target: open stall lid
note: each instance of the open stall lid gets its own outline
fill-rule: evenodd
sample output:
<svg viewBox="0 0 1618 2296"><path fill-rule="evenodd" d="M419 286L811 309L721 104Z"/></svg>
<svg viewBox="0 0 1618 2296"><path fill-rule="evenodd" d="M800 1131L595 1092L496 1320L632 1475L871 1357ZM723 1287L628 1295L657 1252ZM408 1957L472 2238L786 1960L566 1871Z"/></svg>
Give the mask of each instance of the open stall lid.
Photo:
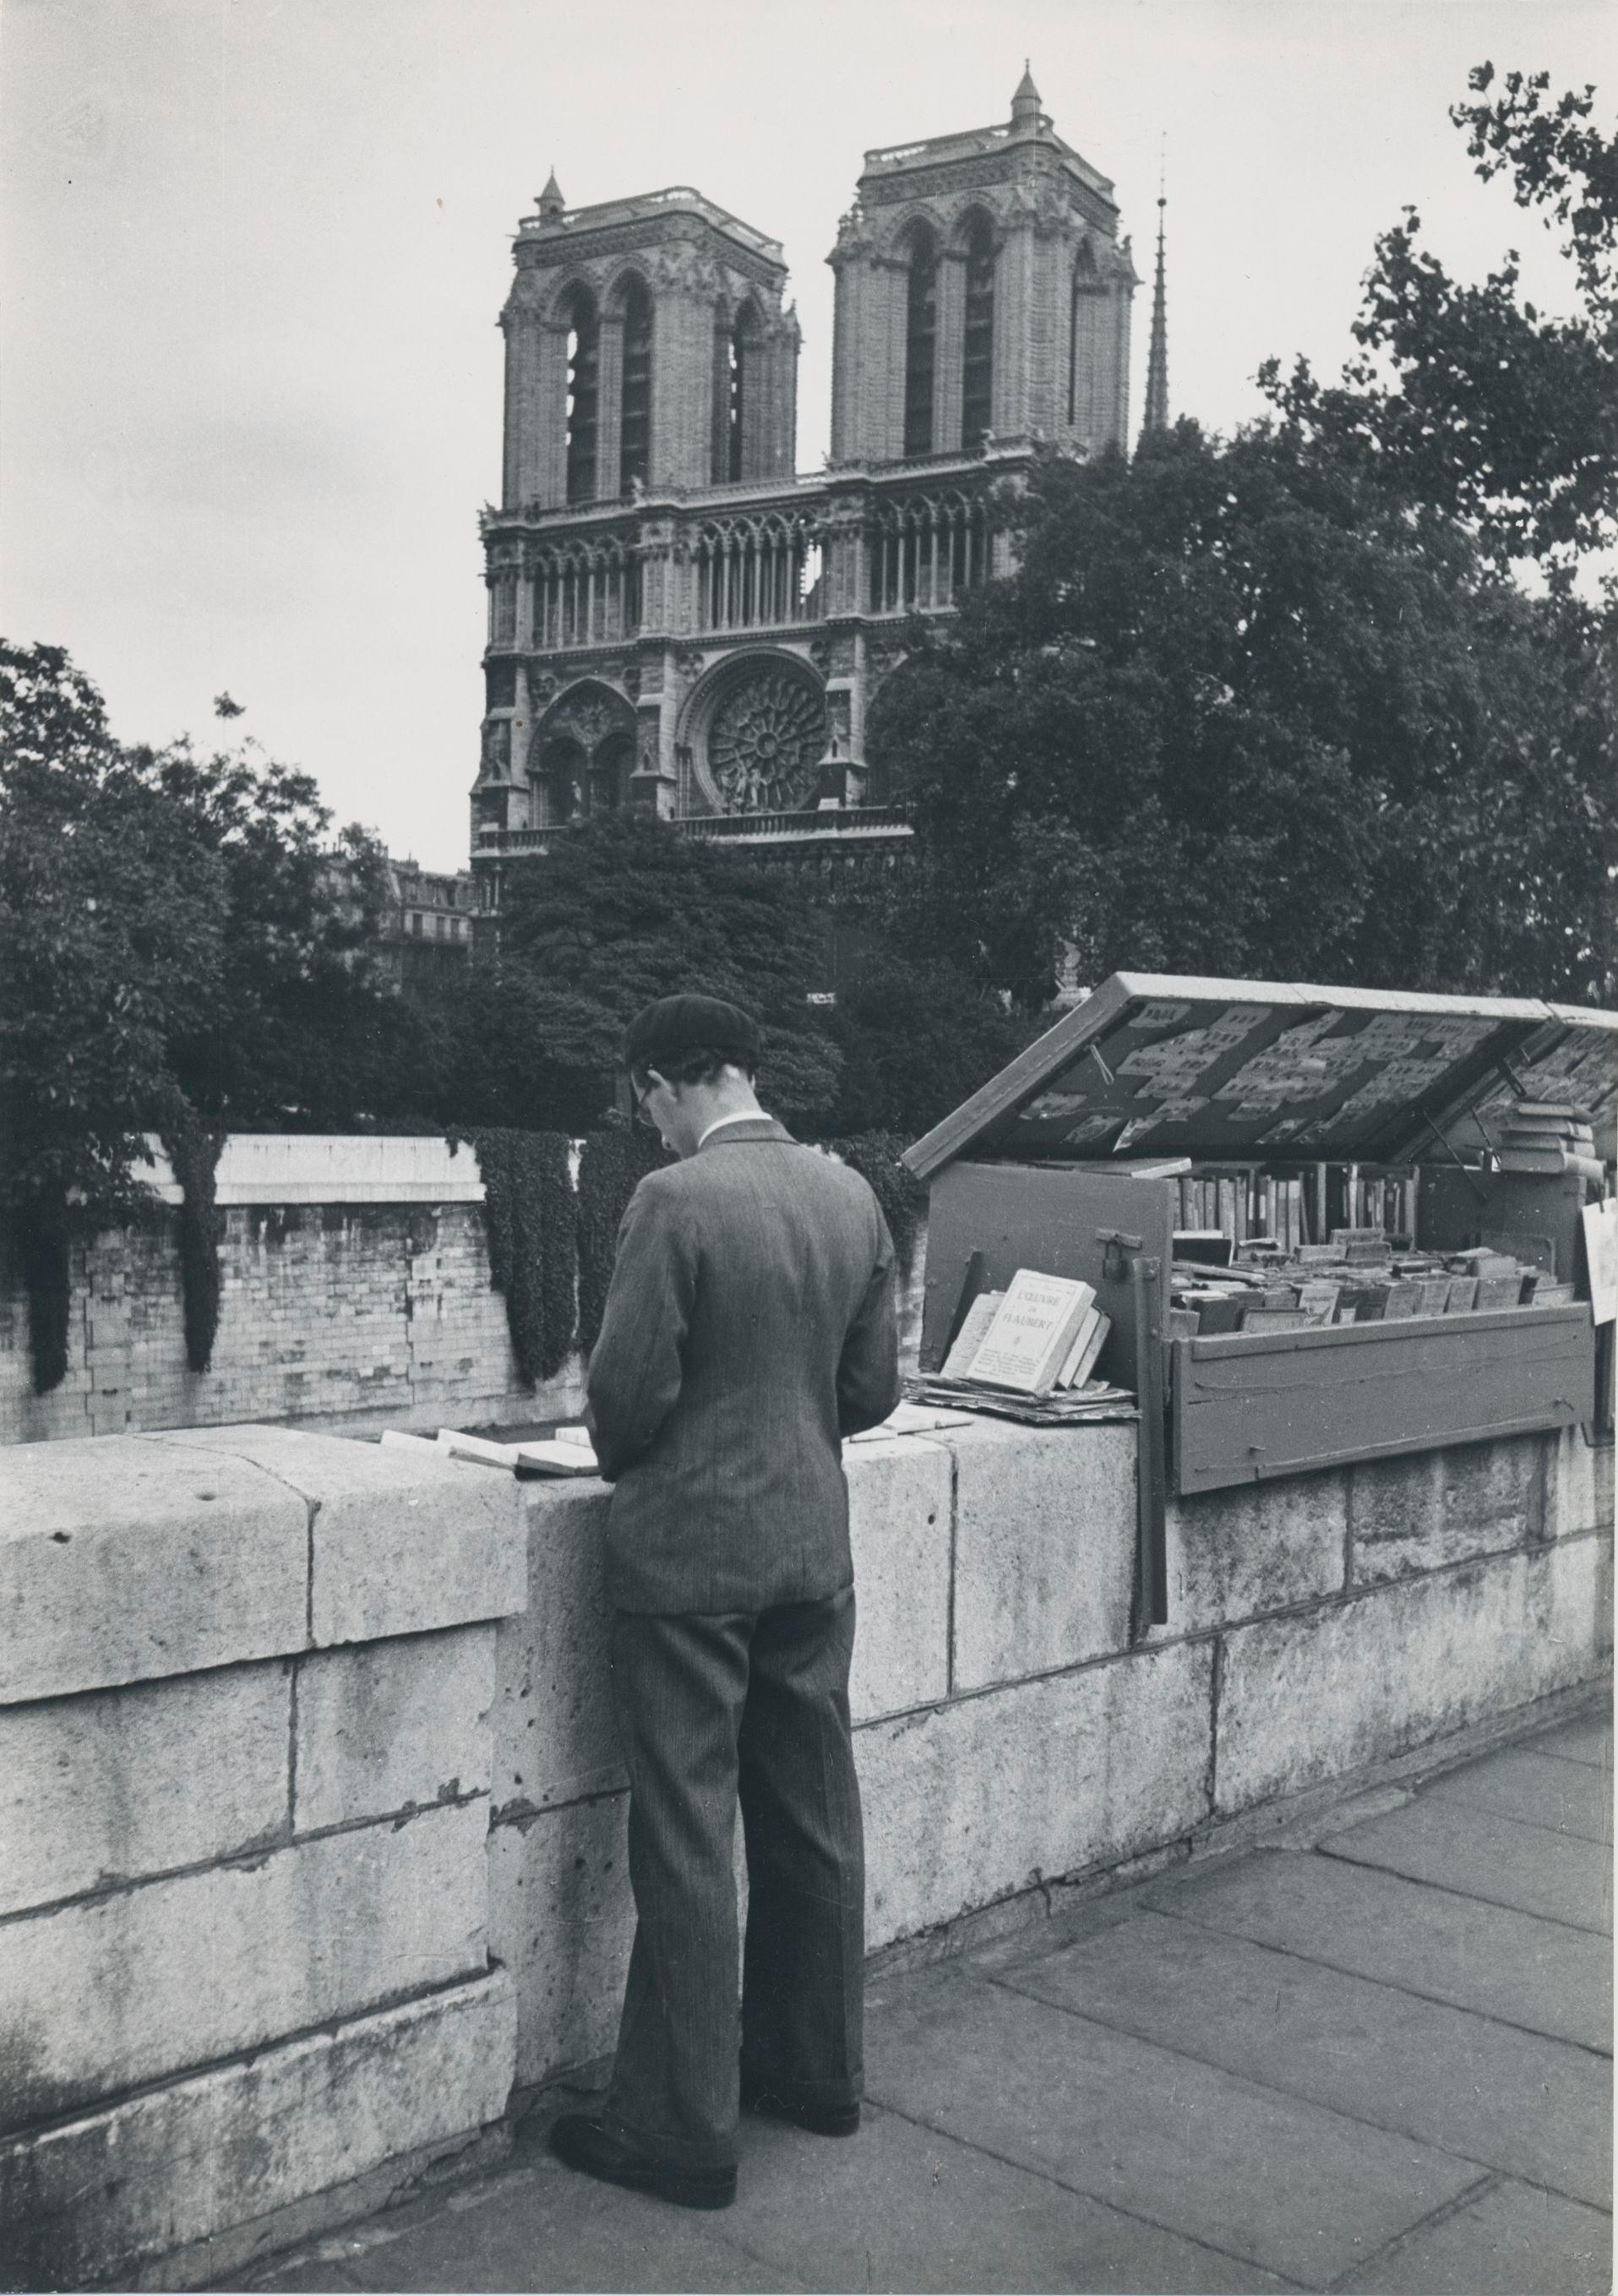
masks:
<svg viewBox="0 0 1618 2296"><path fill-rule="evenodd" d="M906 1152L903 1161L922 1180L960 1155L1025 1162L1085 1162L1184 1155L1204 1162L1453 1160L1456 1152L1481 1148L1517 1100L1569 1102L1589 1112L1606 1155L1618 1095L1618 1013L1520 999L1429 996L1301 984L1118 972Z"/></svg>

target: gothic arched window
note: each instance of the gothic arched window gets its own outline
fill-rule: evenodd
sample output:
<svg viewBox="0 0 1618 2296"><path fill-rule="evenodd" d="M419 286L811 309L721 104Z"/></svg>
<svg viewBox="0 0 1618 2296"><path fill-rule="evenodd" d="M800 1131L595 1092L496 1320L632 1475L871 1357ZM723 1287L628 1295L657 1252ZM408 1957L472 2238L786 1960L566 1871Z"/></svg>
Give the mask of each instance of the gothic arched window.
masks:
<svg viewBox="0 0 1618 2296"><path fill-rule="evenodd" d="M594 302L587 289L578 286L570 291L566 308L568 328L567 461L567 499L570 504L593 499L596 495L596 445L598 419L599 324Z"/></svg>
<svg viewBox="0 0 1618 2296"><path fill-rule="evenodd" d="M756 474L748 470L747 448L749 429L756 421L756 410L750 405L758 389L759 328L756 308L750 300L740 307L728 328L722 326L715 343L715 418L712 464L713 483L722 484Z"/></svg>
<svg viewBox="0 0 1618 2296"><path fill-rule="evenodd" d="M933 452L933 405L936 343L937 299L937 255L936 237L927 226L920 226L912 238L908 266L903 444L904 457L925 455Z"/></svg>
<svg viewBox="0 0 1618 2296"><path fill-rule="evenodd" d="M651 412L652 311L650 296L640 278L630 278L624 295L619 492L628 496L635 480L644 484L650 476Z"/></svg>
<svg viewBox="0 0 1618 2296"><path fill-rule="evenodd" d="M1068 359L1067 420L1070 425L1086 422L1090 413L1089 392L1093 377L1098 331L1099 286L1089 247L1082 247L1075 262L1071 291Z"/></svg>
<svg viewBox="0 0 1618 2296"><path fill-rule="evenodd" d="M962 380L962 447L968 452L976 450L992 425L994 314L994 252L992 227L985 216L973 217L967 239Z"/></svg>

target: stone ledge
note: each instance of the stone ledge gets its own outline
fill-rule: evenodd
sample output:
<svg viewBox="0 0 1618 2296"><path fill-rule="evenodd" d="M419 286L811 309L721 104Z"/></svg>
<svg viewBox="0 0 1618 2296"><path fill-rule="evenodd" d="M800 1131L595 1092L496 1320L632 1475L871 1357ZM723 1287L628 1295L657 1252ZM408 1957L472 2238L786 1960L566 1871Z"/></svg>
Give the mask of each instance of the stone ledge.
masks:
<svg viewBox="0 0 1618 2296"><path fill-rule="evenodd" d="M515 1478L462 1462L281 1427L248 1425L192 1430L145 1439L168 1447L249 1461L298 1493L309 1509L308 1642L315 1646L395 1637L504 1616L524 1605L524 1514Z"/></svg>
<svg viewBox="0 0 1618 2296"><path fill-rule="evenodd" d="M113 1434L0 1450L0 1703L20 1702L280 1655L304 1647L306 1636L309 1509L302 1496L241 1456L169 1447L168 1439Z"/></svg>
<svg viewBox="0 0 1618 2296"><path fill-rule="evenodd" d="M493 1619L521 1608L524 1599L524 1514L513 1479L437 1456L252 1424L0 1447L0 1707L176 1676L325 1646L416 1634Z"/></svg>
<svg viewBox="0 0 1618 2296"><path fill-rule="evenodd" d="M0 2285L47 2290L107 2282L124 2286L178 2286L217 2277L253 2251L251 2226L290 2205L447 2142L472 2137L503 2113L515 2070L515 2002L509 1977L500 1970L401 2005L160 2085L48 2129L0 2141Z"/></svg>

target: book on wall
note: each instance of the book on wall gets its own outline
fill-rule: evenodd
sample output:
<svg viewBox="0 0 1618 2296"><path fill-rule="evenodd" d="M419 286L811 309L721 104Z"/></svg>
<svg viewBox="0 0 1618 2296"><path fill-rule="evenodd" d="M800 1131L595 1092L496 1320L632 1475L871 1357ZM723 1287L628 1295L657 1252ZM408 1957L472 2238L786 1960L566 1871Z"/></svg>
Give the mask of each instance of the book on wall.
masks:
<svg viewBox="0 0 1618 2296"><path fill-rule="evenodd" d="M978 1294L969 1306L940 1372L942 1376L951 1379L964 1379L1005 1295L1001 1291L986 1291Z"/></svg>
<svg viewBox="0 0 1618 2296"><path fill-rule="evenodd" d="M1093 1304L1086 1314L1056 1383L1060 1390L1081 1387L1089 1379L1112 1327L1112 1319Z"/></svg>
<svg viewBox="0 0 1618 2296"><path fill-rule="evenodd" d="M1045 1275L1033 1269L1018 1268L1001 1298L962 1376L970 1382L1038 1397L1050 1394L1067 1357L1085 1316L1095 1302L1094 1288L1080 1280Z"/></svg>
<svg viewBox="0 0 1618 2296"><path fill-rule="evenodd" d="M556 1438L508 1444L449 1429L439 1429L436 1447L453 1457L515 1472L519 1479L560 1476L591 1476L600 1472L588 1429L559 1430Z"/></svg>

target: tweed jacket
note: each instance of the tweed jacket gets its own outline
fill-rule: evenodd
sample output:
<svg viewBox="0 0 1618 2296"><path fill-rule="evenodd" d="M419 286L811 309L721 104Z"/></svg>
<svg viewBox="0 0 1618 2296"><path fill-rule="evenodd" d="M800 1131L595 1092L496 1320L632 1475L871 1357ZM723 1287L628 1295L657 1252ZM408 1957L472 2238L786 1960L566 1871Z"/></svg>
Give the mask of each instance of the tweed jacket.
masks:
<svg viewBox="0 0 1618 2296"><path fill-rule="evenodd" d="M625 1213L601 1333L587 1370L590 1416L603 1476L615 1485L607 1533L607 1594L617 1608L637 1612L728 1614L827 1597L853 1582L840 1438L882 1421L899 1398L891 1238L871 1189L854 1171L795 1141L777 1121L763 1117L717 1130L690 1158L643 1178Z"/></svg>

